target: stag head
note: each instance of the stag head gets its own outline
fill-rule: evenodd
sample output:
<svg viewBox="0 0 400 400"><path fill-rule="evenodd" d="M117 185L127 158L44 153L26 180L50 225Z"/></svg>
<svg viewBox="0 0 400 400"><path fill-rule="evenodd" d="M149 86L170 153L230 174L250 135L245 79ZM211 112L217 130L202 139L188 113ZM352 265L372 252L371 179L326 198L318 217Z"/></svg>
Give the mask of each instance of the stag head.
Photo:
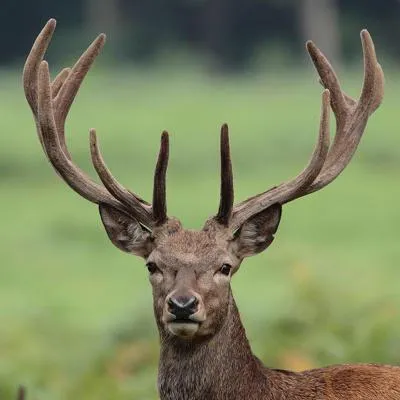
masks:
<svg viewBox="0 0 400 400"><path fill-rule="evenodd" d="M65 143L64 126L69 109L86 74L104 44L105 35L100 35L89 47L73 67L64 69L51 81L47 62L43 58L55 28L55 20L50 20L36 39L25 65L23 78L25 94L34 116L38 135L46 156L60 177L74 190L89 201L98 204L102 221L112 243L121 250L144 258L153 290L155 316L161 335L181 340L202 340L215 334L226 321L232 302L230 281L244 258L262 252L272 243L279 224L283 204L321 189L335 179L349 163L363 134L369 117L381 103L383 92L383 73L377 61L373 43L367 31L360 32L364 54L364 81L360 97L357 101L344 94L332 68L323 54L312 42L307 42L307 49L320 77L323 86L321 119L317 143L307 167L297 177L234 205L233 178L229 147L228 127L225 123L221 129L221 192L218 212L208 220L201 231L185 230L178 219L167 217L166 200L166 175L169 152L168 132L162 132L161 145L154 176L153 200L151 204L125 188L112 176L101 155L95 130L90 130L90 145L92 161L103 186L95 182L74 164ZM330 106L336 118L336 133L330 146L329 117Z"/></svg>

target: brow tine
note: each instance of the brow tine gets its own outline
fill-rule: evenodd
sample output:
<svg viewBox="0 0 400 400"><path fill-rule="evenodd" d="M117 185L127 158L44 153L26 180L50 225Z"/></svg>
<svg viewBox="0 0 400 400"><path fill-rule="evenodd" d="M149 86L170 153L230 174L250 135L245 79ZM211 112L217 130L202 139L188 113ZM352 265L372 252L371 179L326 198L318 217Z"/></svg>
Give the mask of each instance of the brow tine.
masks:
<svg viewBox="0 0 400 400"><path fill-rule="evenodd" d="M215 218L221 224L227 226L231 217L232 213L234 198L233 177L229 141L229 132L227 124L223 124L221 128L220 143L221 172L220 202L218 213Z"/></svg>
<svg viewBox="0 0 400 400"><path fill-rule="evenodd" d="M156 225L160 225L167 221L167 217L166 194L166 176L168 164L169 156L169 137L168 132L164 131L161 136L161 140L160 149L158 157L154 175L153 198L153 217L156 222Z"/></svg>
<svg viewBox="0 0 400 400"><path fill-rule="evenodd" d="M112 195L123 204L125 204L133 210L135 216L144 224L150 228L154 223L150 212L145 210L143 202L139 199L131 192L126 189L116 180L107 166L101 153L98 143L97 135L95 129L90 129L90 148L93 165L100 179L108 191Z"/></svg>

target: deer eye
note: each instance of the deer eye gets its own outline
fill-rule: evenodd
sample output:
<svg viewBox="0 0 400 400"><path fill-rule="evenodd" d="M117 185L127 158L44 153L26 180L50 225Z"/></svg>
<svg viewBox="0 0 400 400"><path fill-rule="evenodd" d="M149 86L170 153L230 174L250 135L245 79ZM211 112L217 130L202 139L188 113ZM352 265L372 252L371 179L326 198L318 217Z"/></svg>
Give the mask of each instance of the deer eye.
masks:
<svg viewBox="0 0 400 400"><path fill-rule="evenodd" d="M159 271L159 269L155 263L153 262L148 262L146 265L147 268L150 274L151 275L158 271Z"/></svg>
<svg viewBox="0 0 400 400"><path fill-rule="evenodd" d="M230 272L231 272L232 266L228 264L223 264L219 271L220 273L224 275L229 276Z"/></svg>

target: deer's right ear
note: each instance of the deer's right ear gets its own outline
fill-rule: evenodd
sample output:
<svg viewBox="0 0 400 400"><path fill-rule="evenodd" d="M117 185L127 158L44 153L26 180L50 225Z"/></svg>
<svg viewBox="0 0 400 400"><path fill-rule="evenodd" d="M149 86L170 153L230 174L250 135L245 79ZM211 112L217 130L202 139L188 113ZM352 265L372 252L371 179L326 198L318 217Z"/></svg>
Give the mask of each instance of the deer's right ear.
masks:
<svg viewBox="0 0 400 400"><path fill-rule="evenodd" d="M152 250L153 240L150 232L143 228L137 220L122 212L110 206L101 203L99 206L100 215L108 236L114 245L124 252L128 252L145 258L149 255Z"/></svg>

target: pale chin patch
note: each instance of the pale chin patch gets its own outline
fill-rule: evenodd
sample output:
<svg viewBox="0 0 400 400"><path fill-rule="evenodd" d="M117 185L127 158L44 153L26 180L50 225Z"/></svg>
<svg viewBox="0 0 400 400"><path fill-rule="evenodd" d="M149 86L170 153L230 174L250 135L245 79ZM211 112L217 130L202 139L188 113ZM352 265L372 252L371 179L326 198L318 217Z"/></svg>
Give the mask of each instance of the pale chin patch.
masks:
<svg viewBox="0 0 400 400"><path fill-rule="evenodd" d="M198 330L199 328L199 324L197 323L168 323L167 328L168 326L168 329L173 335L184 338L190 338L194 336Z"/></svg>

